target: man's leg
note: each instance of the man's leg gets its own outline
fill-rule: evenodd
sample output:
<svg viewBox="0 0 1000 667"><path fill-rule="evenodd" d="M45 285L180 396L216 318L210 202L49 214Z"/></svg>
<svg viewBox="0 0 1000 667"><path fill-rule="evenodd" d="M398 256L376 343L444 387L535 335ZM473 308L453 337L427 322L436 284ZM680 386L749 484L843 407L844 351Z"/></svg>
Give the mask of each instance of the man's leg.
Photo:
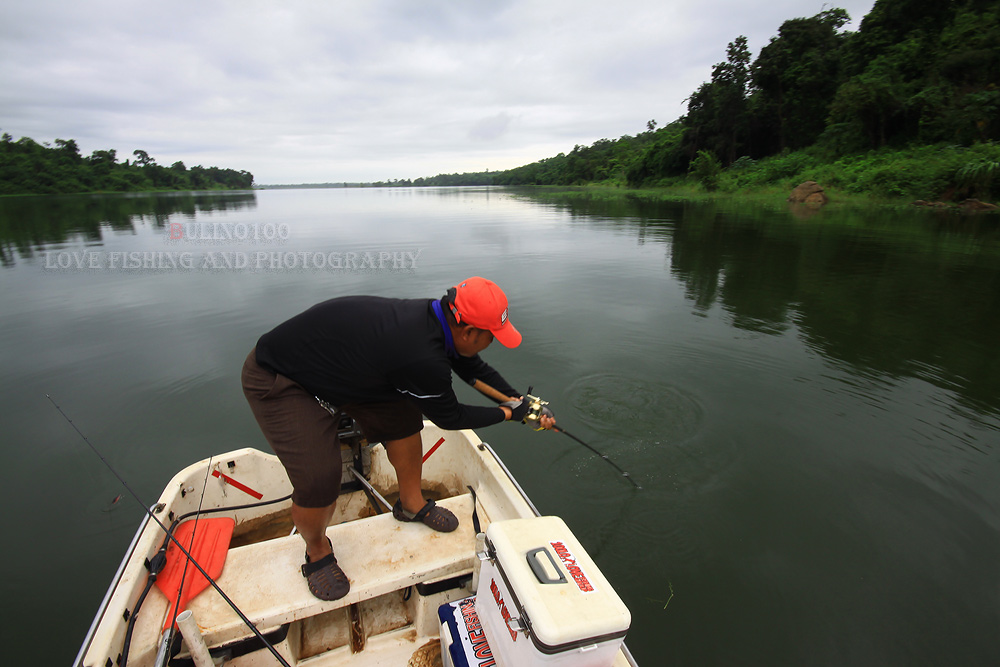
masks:
<svg viewBox="0 0 1000 667"><path fill-rule="evenodd" d="M325 507L317 508L309 508L301 507L293 503L291 510L291 517L296 528L305 541L309 561L314 563L332 552L330 543L326 537L326 530L332 518L337 503Z"/></svg>
<svg viewBox="0 0 1000 667"><path fill-rule="evenodd" d="M393 515L399 520L410 520L428 505L421 491L422 465L422 444L420 433L415 434L399 440L391 440L384 442L388 457L396 472L400 495L400 505L410 517L398 516L394 509ZM459 524L457 517L447 509L432 504L419 520L436 531L447 532L455 530Z"/></svg>
<svg viewBox="0 0 1000 667"><path fill-rule="evenodd" d="M404 509L411 513L415 513L422 509L426 502L421 491L422 457L422 441L419 432L402 439L387 441L385 445L388 457L395 470L399 487L400 501Z"/></svg>
<svg viewBox="0 0 1000 667"><path fill-rule="evenodd" d="M299 506L293 503L291 512L293 520L300 534L306 542L307 550L306 556L307 564L302 566L302 574L307 577L307 584L311 593L320 599L330 601L342 598L350 591L350 581L333 556L330 543L325 534L336 504L319 508L308 508Z"/></svg>

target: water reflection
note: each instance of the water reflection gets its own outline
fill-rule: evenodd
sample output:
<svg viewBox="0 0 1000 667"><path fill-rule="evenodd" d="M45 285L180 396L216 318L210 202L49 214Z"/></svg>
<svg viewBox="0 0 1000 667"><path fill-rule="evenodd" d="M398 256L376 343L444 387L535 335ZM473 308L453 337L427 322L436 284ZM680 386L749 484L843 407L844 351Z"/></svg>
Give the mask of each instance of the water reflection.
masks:
<svg viewBox="0 0 1000 667"><path fill-rule="evenodd" d="M1000 329L1000 234L992 218L870 208L822 210L804 220L791 208L731 203L646 201L638 197L607 198L580 193L545 195L543 201L570 214L575 219L594 221L635 234L640 243L664 243L672 274L683 283L687 297L701 313L721 306L734 328L773 336L794 328L807 347L834 361L890 378L917 378L958 394L962 406L1000 413L1000 364L995 345L996 330Z"/></svg>
<svg viewBox="0 0 1000 667"><path fill-rule="evenodd" d="M30 258L45 245L66 243L72 240L81 240L87 244L100 244L104 227L116 232L134 233L136 224L147 224L161 230L170 218L178 214L192 219L200 212L232 211L256 208L256 194L251 191L228 192L129 193L109 195L79 195L0 198L0 265L7 267L15 265L17 258Z"/></svg>

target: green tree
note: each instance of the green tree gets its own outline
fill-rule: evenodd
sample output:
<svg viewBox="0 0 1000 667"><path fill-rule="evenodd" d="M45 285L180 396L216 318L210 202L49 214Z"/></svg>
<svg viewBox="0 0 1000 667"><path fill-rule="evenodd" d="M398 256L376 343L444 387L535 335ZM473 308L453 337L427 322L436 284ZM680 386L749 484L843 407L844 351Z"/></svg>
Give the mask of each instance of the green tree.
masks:
<svg viewBox="0 0 1000 667"><path fill-rule="evenodd" d="M135 158L134 163L139 166L142 167L150 166L155 164L155 160L149 156L147 152L143 150L136 150L132 152Z"/></svg>
<svg viewBox="0 0 1000 667"><path fill-rule="evenodd" d="M709 191L713 191L717 189L722 167L715 155L706 150L700 150L690 165L690 174L695 177L704 188Z"/></svg>
<svg viewBox="0 0 1000 667"><path fill-rule="evenodd" d="M891 64L882 58L862 74L851 79L839 88L831 106L830 123L844 123L855 128L860 134L867 138L867 148L874 148L886 146L890 124L902 109L905 103L903 86L893 70Z"/></svg>
<svg viewBox="0 0 1000 667"><path fill-rule="evenodd" d="M113 149L109 150L97 150L93 151L89 159L90 163L96 165L104 165L109 166L116 164L116 150Z"/></svg>
<svg viewBox="0 0 1000 667"><path fill-rule="evenodd" d="M711 81L701 85L689 99L686 120L688 130L685 141L690 156L698 151L707 149L725 158L728 165L746 150L749 124L747 98L750 75L749 67L750 59L746 36L741 36L727 45L727 61L714 65Z"/></svg>
<svg viewBox="0 0 1000 667"><path fill-rule="evenodd" d="M55 142L60 152L60 156L67 162L71 164L79 164L82 160L79 148L75 140L65 140L56 138Z"/></svg>
<svg viewBox="0 0 1000 667"><path fill-rule="evenodd" d="M756 133L760 142L755 148L758 154L772 154L788 148L794 150L813 144L824 130L831 103L841 82L840 68L841 50L847 36L839 31L850 19L844 9L829 9L810 18L798 18L785 21L768 44L762 48L751 69L751 80L754 88L753 101Z"/></svg>
<svg viewBox="0 0 1000 667"><path fill-rule="evenodd" d="M685 174L689 161L683 146L687 127L683 118L655 131L652 142L647 144L639 154L629 162L626 168L627 181L629 185L636 186L652 183L665 177Z"/></svg>
<svg viewBox="0 0 1000 667"><path fill-rule="evenodd" d="M974 0L911 0L876 0L872 9L862 20L858 33L850 42L844 56L844 65L847 76L852 76L862 73L878 56L883 55L915 34L922 35L937 35L945 26L950 24L959 5L976 4ZM912 54L909 65L917 76L927 73L926 65L934 60L934 50L926 49L921 52Z"/></svg>
<svg viewBox="0 0 1000 667"><path fill-rule="evenodd" d="M180 160L170 168L160 166L144 151L138 150L133 153L136 159L133 164L118 162L116 150L96 150L87 158L82 158L76 140L55 139L55 147L44 146L25 136L16 142L6 133L0 137L0 194L49 194L94 191L131 191L163 189L184 190L193 188L220 189L245 189L253 187L253 176L250 172L227 169L197 167L189 171Z"/></svg>

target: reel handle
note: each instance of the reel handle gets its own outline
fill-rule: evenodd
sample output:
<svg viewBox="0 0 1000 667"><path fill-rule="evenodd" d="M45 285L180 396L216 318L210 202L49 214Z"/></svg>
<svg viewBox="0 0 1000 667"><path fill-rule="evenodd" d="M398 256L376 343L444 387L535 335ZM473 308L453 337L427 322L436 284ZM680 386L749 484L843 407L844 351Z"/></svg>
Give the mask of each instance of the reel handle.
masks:
<svg viewBox="0 0 1000 667"><path fill-rule="evenodd" d="M530 425L535 430L544 430L541 424L541 419L543 416L554 417L553 412L547 407L549 403L530 393L533 388L529 387L528 392L525 396L524 400L528 402L528 412L523 423Z"/></svg>

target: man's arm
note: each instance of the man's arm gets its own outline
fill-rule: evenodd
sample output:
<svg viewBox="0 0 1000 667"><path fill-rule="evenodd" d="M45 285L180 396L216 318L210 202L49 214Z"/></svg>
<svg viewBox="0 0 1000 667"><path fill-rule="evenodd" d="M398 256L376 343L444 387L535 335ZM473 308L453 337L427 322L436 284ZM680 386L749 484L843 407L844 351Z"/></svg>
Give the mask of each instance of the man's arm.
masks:
<svg viewBox="0 0 1000 667"><path fill-rule="evenodd" d="M451 382L451 368L444 362L439 364L411 366L394 378L393 385L403 394L415 401L423 414L439 427L450 430L456 430L468 428L475 429L499 423L509 418L508 412L498 406L493 407L466 405L459 402L453 390Z"/></svg>
<svg viewBox="0 0 1000 667"><path fill-rule="evenodd" d="M477 355L472 357L462 357L451 360L452 368L456 374L473 387L476 387L477 382L484 384L496 390L500 394L485 394L497 403L501 403L521 396L521 392L516 391L499 373Z"/></svg>

